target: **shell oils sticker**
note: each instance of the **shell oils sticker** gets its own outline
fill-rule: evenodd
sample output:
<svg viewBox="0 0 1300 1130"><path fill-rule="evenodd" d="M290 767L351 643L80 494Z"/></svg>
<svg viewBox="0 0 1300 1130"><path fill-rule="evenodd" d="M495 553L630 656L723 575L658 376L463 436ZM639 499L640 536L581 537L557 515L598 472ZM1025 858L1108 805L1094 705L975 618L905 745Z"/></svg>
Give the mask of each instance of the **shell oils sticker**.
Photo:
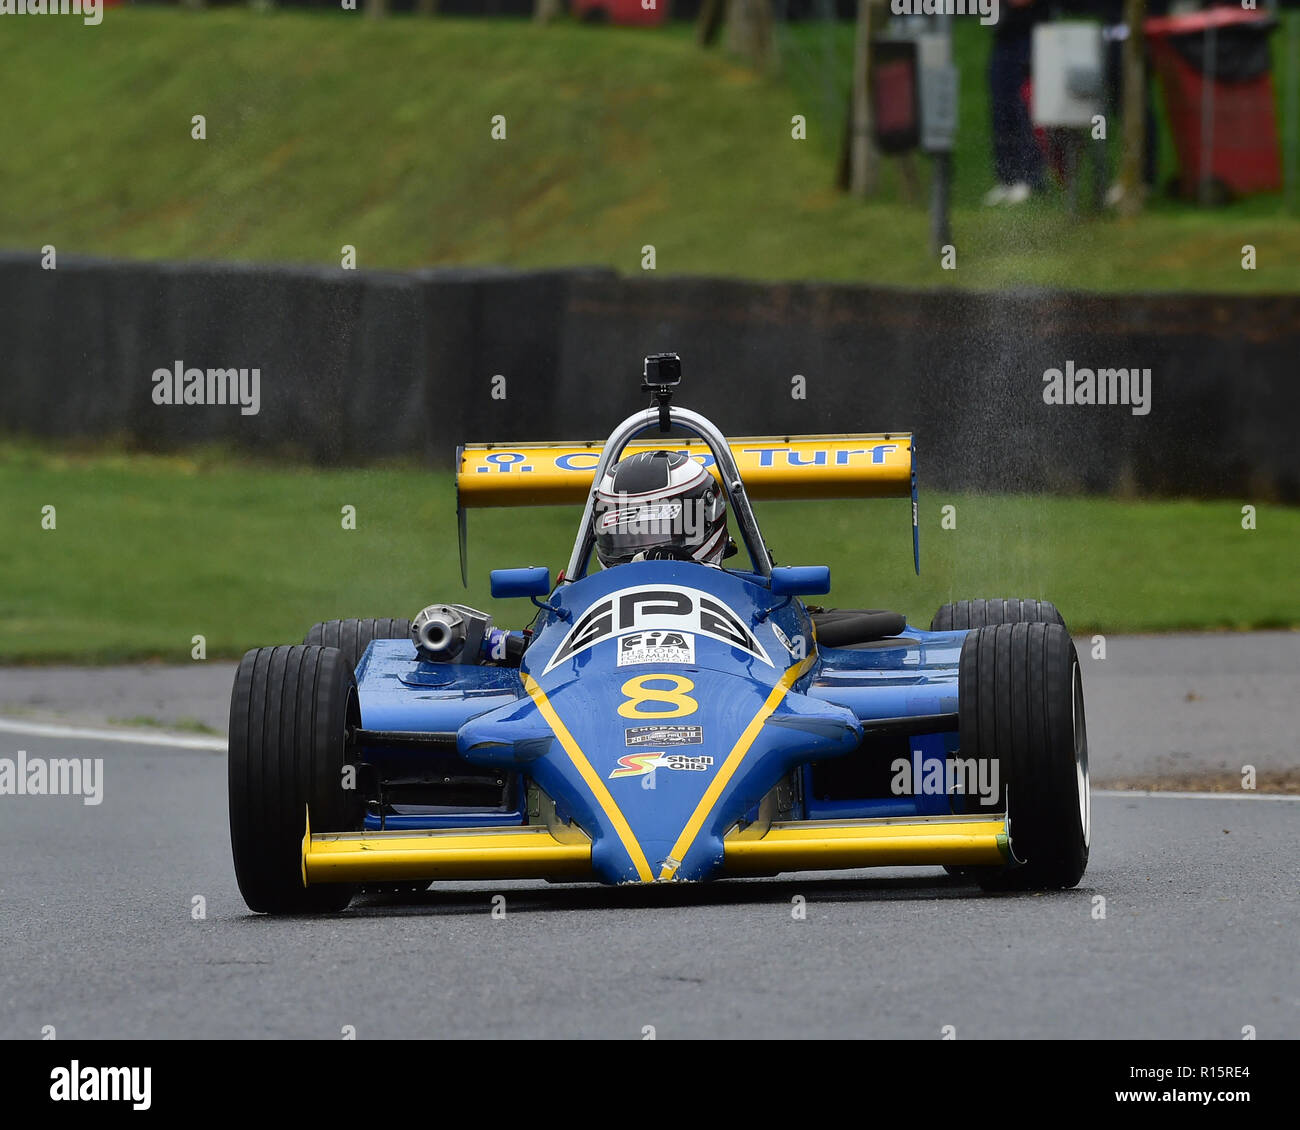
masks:
<svg viewBox="0 0 1300 1130"><path fill-rule="evenodd" d="M620 758L617 766L608 777L612 779L645 775L660 769L693 772L705 772L712 768L715 760L710 756L696 756L681 754L671 754L664 752L629 754Z"/></svg>

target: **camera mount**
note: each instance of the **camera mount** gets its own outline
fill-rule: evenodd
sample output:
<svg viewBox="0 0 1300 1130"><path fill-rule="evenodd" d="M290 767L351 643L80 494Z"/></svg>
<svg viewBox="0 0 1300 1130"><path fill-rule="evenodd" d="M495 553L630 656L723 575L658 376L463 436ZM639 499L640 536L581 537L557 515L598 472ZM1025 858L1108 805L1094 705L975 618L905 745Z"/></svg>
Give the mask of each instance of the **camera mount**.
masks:
<svg viewBox="0 0 1300 1130"><path fill-rule="evenodd" d="M679 355L672 352L645 356L641 389L652 393L651 406L659 408L659 428L662 433L671 431L670 404L673 391L681 382L681 364Z"/></svg>

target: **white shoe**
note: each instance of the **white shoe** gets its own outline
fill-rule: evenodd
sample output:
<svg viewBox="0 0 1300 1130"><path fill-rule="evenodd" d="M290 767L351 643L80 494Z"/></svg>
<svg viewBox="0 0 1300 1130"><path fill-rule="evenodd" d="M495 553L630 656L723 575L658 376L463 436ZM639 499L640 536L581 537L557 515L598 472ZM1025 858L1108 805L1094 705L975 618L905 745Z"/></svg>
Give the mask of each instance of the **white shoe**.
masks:
<svg viewBox="0 0 1300 1130"><path fill-rule="evenodd" d="M1032 187L1026 182L1018 182L1006 188L1003 202L1010 206L1021 204L1028 200L1032 194Z"/></svg>
<svg viewBox="0 0 1300 1130"><path fill-rule="evenodd" d="M993 207L1005 202L1009 186L999 183L993 186L985 195L983 199L983 204L989 207Z"/></svg>

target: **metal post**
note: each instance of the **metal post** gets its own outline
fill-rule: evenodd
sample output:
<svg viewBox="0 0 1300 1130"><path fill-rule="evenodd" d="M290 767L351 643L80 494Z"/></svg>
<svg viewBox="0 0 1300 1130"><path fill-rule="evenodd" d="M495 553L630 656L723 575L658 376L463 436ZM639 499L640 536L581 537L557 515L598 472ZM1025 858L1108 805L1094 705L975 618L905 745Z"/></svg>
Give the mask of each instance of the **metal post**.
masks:
<svg viewBox="0 0 1300 1130"><path fill-rule="evenodd" d="M933 152L930 217L931 221L931 255L937 259L942 255L943 248L952 243L950 216L950 207L952 172L952 156L951 149ZM934 17L935 31L945 39L944 60L945 65L951 65L951 16L940 14Z"/></svg>
<svg viewBox="0 0 1300 1130"><path fill-rule="evenodd" d="M1297 201L1300 196L1300 131L1300 11L1292 11L1288 17L1288 49L1287 86L1285 109L1286 124L1285 176L1287 205L1289 211L1297 211Z"/></svg>
<svg viewBox="0 0 1300 1130"><path fill-rule="evenodd" d="M936 259L940 256L944 247L952 242L950 220L951 166L952 156L950 152L938 152L933 155L933 168L931 202L931 252Z"/></svg>
<svg viewBox="0 0 1300 1130"><path fill-rule="evenodd" d="M1091 212L1100 213L1104 208L1106 192L1106 183L1108 171L1107 160L1107 141L1100 138L1093 139L1089 133L1088 147L1090 156L1091 188L1089 206Z"/></svg>
<svg viewBox="0 0 1300 1130"><path fill-rule="evenodd" d="M1076 129L1068 128L1058 132L1064 149L1067 198L1066 210L1069 217L1077 218L1080 210L1079 206L1080 192L1079 188L1081 135Z"/></svg>
<svg viewBox="0 0 1300 1130"><path fill-rule="evenodd" d="M1203 76L1203 90L1201 110L1201 163L1198 196L1202 207L1212 204L1212 150L1214 135L1214 89L1216 73L1216 30L1212 24L1205 34L1205 70Z"/></svg>

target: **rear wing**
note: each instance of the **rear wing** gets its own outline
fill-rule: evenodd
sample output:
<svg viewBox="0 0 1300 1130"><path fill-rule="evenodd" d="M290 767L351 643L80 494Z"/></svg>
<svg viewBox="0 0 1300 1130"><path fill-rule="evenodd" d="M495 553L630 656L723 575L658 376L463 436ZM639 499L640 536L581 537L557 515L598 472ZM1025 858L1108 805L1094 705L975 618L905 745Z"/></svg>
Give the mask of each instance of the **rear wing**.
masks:
<svg viewBox="0 0 1300 1130"><path fill-rule="evenodd" d="M915 449L911 432L734 438L727 441L749 498L760 500L835 499L911 497L914 562L919 573ZM585 503L593 487L593 473L604 446L602 441L566 443L469 444L457 448L457 505L463 548L465 512L473 508ZM703 440L667 438L628 442L622 456L660 449L679 451L696 459L717 478L713 455Z"/></svg>
<svg viewBox="0 0 1300 1130"><path fill-rule="evenodd" d="M823 499L907 497L914 492L913 437L908 433L738 438L727 441L751 499ZM468 444L457 450L457 489L459 506L469 508L583 503L593 486L593 472L604 445L599 441L583 443L524 444ZM701 440L642 440L627 444L623 456L667 448L693 457L717 476L708 447Z"/></svg>

